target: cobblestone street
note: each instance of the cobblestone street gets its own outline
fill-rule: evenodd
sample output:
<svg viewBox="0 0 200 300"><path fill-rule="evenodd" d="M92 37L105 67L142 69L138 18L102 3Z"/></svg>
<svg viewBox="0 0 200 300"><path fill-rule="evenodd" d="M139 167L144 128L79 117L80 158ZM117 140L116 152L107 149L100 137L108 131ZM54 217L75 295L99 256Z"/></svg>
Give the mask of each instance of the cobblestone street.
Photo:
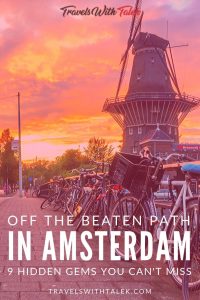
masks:
<svg viewBox="0 0 200 300"><path fill-rule="evenodd" d="M16 197L12 198L0 199L0 226L1 230L0 235L0 299L12 300L23 299L21 300L44 299L88 299L92 298L101 299L139 299L150 299L154 300L159 299L182 299L181 292L175 285L170 277L165 275L165 264L161 262L150 261L150 262L137 262L110 261L107 257L103 262L99 262L95 256L90 262L82 261L60 261L59 258L54 261L50 260L46 261L41 261L41 255L44 245L44 239L46 230L52 230L54 233L56 248L58 248L59 238L58 232L67 228L60 226L52 228L46 226L44 215L55 215L62 216L61 212L54 212L50 209L40 210L41 199L25 198L20 199ZM26 231L31 229L32 239L32 256L31 261L19 261L15 259L13 262L8 260L8 230L13 230L15 235L18 230ZM8 218L11 214L18 217L22 215L37 215L37 221L33 226L27 225L21 226L19 225L11 227L8 223ZM128 270L133 267L137 268L152 267L162 267L161 275L145 276L140 275L134 276L128 274ZM45 270L48 268L55 268L61 271L61 274L45 275L27 275L23 274L22 270L30 270L30 267ZM76 267L85 269L88 268L96 268L96 275L66 275L65 271L67 267L73 269ZM70 295L69 289L71 289L71 293L85 289L104 289L100 295ZM100 268L124 268L124 275L111 275L103 276ZM135 291L134 295L117 294L120 289ZM199 293L193 293L190 299L195 300L200 299ZM97 244L93 241L94 253L98 251ZM14 255L16 255L16 247L17 243L14 239ZM106 289L116 292L115 294L107 294ZM140 290L145 294L136 294ZM10 268L12 268L12 274L9 275ZM151 294L145 292L151 289ZM64 289L68 294L64 294ZM77 250L80 247L78 243ZM107 250L107 245L104 246Z"/></svg>

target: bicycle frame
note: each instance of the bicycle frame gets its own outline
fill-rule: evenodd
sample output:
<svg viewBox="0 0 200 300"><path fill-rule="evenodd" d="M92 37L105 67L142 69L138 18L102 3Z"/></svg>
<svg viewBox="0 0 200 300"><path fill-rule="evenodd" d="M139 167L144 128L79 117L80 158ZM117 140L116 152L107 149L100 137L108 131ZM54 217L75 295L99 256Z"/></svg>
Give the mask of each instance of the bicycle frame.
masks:
<svg viewBox="0 0 200 300"><path fill-rule="evenodd" d="M186 220L187 214L186 204L188 199L192 197L193 197L190 187L190 181L187 177L185 181L173 181L171 182L173 186L182 186L182 187L177 199L176 199L175 203L168 220L168 223L166 224L165 231L167 231L170 223L172 219L172 217L176 214L177 210L181 207L181 202L183 205L183 212L184 220ZM161 184L164 185L169 185L169 182L163 181L161 181ZM184 223L184 228L185 232L187 229L187 225L185 221Z"/></svg>

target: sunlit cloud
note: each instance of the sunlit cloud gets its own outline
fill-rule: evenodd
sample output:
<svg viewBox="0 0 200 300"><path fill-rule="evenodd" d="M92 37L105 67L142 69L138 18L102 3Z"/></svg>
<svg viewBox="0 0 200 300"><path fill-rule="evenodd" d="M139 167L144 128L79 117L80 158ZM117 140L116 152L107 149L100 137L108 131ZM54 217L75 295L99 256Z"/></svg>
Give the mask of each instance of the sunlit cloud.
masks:
<svg viewBox="0 0 200 300"><path fill-rule="evenodd" d="M168 2L168 6L169 5L174 9L180 11L178 10L183 10L188 7L190 6L193 1L194 0L169 0ZM160 5L165 5L166 3L166 1L164 0L160 0L156 2Z"/></svg>
<svg viewBox="0 0 200 300"><path fill-rule="evenodd" d="M79 18L69 17L63 18L59 8L67 4L64 0L20 1L1 0L0 5L1 16L0 23L0 129L10 128L15 136L17 136L17 91L21 92L23 147L23 158L44 157L52 158L60 154L70 147L83 147L92 136L104 137L109 143L119 143L122 139L122 131L109 115L101 112L105 99L115 94L120 68L120 58L125 49L129 32L131 17L83 17ZM200 21L199 16L200 2L196 0L190 1L172 0L168 1L158 0L154 1L143 1L144 18L141 30L153 32L167 39L166 25L168 19L168 37L172 45L188 43L189 47L180 48L173 50L175 65L181 90L193 95L200 96L200 87L199 83L200 73L199 63L200 59ZM200 138L197 124L199 124L199 110L189 115L180 128L181 140L191 142L200 142ZM130 53L125 80L120 93L125 94L129 80L128 75L132 66L133 57ZM94 6L94 1L90 0L86 1L74 0L75 5L81 8ZM124 5L124 1L110 0L112 1L98 1L99 5L118 6ZM7 99L3 97L14 96ZM129 5L134 5L132 0Z"/></svg>

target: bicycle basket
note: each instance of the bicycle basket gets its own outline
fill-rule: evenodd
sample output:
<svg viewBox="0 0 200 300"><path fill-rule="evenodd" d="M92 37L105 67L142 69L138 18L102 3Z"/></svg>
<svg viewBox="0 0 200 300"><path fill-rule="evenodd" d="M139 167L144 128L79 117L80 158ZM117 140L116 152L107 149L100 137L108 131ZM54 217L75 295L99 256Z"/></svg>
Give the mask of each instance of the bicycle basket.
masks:
<svg viewBox="0 0 200 300"><path fill-rule="evenodd" d="M157 189L163 173L162 168L159 172L156 182L152 181L151 177L154 173L156 168L156 164L152 165L150 160L146 158L142 158L137 155L128 154L124 153L117 153L115 156L111 165L109 174L114 183L117 183L121 185L125 188L129 190L135 197L140 197L146 181L148 174L148 181L149 179L148 185L153 191Z"/></svg>

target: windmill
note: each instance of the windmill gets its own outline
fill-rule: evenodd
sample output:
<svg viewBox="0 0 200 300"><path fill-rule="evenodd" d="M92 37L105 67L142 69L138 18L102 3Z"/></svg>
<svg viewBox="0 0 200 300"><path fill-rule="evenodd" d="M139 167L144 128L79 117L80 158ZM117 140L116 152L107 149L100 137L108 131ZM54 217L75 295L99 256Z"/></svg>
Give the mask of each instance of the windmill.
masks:
<svg viewBox="0 0 200 300"><path fill-rule="evenodd" d="M143 15L145 13L141 12L141 10L142 0L137 0L136 3L134 11L135 13L132 18L132 22L131 22L129 38L128 38L126 51L125 52L121 59L122 67L120 75L119 82L117 87L116 98L117 99L119 94L122 83L123 78L125 73L129 51L133 44L135 39L138 32L141 28L142 21Z"/></svg>
<svg viewBox="0 0 200 300"><path fill-rule="evenodd" d="M144 13L141 10L142 0L137 0L135 6L135 12L139 12L132 17L130 31L125 52L122 57L121 62L122 66L116 92L115 97L106 99L104 104L103 111L109 112L117 123L119 124L123 131L123 144L122 151L129 153L139 153L140 149L146 146L150 147L153 154L163 156L173 151L174 145L179 143L179 127L182 121L184 120L188 113L199 105L200 99L181 93L178 83L171 47L169 41L151 33L141 32L141 26ZM125 73L129 53L131 49L134 55L132 69L127 94L124 96L120 96L120 91Z"/></svg>

